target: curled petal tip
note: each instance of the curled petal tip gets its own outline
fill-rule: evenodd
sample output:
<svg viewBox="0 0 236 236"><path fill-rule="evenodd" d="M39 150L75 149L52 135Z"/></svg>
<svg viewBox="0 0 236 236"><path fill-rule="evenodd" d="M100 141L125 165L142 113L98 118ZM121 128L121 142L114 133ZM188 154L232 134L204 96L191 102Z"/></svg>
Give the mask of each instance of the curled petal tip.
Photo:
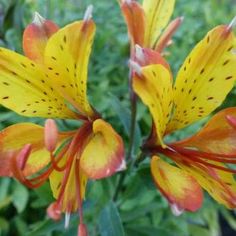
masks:
<svg viewBox="0 0 236 236"><path fill-rule="evenodd" d="M140 65L134 61L133 60L129 60L129 64L132 70L136 72L138 75L142 75L142 69Z"/></svg>
<svg viewBox="0 0 236 236"><path fill-rule="evenodd" d="M85 21L89 21L92 17L93 7L93 5L89 5L86 10L84 16L83 20Z"/></svg>
<svg viewBox="0 0 236 236"><path fill-rule="evenodd" d="M143 48L141 47L137 44L135 46L135 54L136 58L142 62L146 59L145 58L143 51Z"/></svg>
<svg viewBox="0 0 236 236"><path fill-rule="evenodd" d="M236 26L236 16L235 16L230 23L227 28L227 31L229 31L234 27Z"/></svg>
<svg viewBox="0 0 236 236"><path fill-rule="evenodd" d="M44 18L37 12L34 13L33 22L32 23L40 27L41 26L45 23L46 19L45 21L45 18Z"/></svg>
<svg viewBox="0 0 236 236"><path fill-rule="evenodd" d="M172 212L174 216L180 216L184 211L184 209L180 208L177 204L173 203L175 204L170 204L170 207Z"/></svg>
<svg viewBox="0 0 236 236"><path fill-rule="evenodd" d="M126 169L126 163L124 159L123 159L121 164L116 170L117 172L122 171Z"/></svg>

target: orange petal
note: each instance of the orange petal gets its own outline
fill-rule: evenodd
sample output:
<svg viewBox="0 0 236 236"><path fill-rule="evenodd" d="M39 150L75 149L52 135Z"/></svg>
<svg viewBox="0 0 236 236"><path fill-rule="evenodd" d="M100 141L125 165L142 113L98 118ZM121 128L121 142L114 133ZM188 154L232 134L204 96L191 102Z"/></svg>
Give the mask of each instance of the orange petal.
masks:
<svg viewBox="0 0 236 236"><path fill-rule="evenodd" d="M25 55L32 60L36 62L42 63L43 62L43 58L44 50L46 46L48 40L59 28L55 23L49 20L47 20L42 17L37 13L35 13L35 16L33 22L29 25L26 28L23 35L23 47Z"/></svg>
<svg viewBox="0 0 236 236"><path fill-rule="evenodd" d="M180 167L186 170L189 175L193 176L200 185L218 202L226 206L227 208L232 209L236 207L236 182L234 178L233 174L221 170L217 170L211 167L196 163L193 163L189 165L179 164ZM226 167L225 165L217 163L211 162L209 163L214 164L218 165L216 166Z"/></svg>
<svg viewBox="0 0 236 236"><path fill-rule="evenodd" d="M177 144L186 147L192 147L197 148L202 151L215 153L222 154L236 154L236 132L235 128L231 125L227 119L227 117L236 117L236 107L231 107L233 108L228 108L221 111L212 117L208 123L196 134L191 137L184 140Z"/></svg>
<svg viewBox="0 0 236 236"><path fill-rule="evenodd" d="M98 119L93 122L93 135L90 139L85 147L81 156L80 163L81 167L87 176L92 179L98 179L110 176L116 172L125 168L124 155L124 149L123 142L121 138L114 130L111 125L100 119Z"/></svg>
<svg viewBox="0 0 236 236"><path fill-rule="evenodd" d="M123 1L123 2L121 5L121 9L123 13L128 29L128 30L132 45L139 44L139 45L143 45L144 37L144 32L145 24L144 13L143 9L138 2L131 0L127 1Z"/></svg>
<svg viewBox="0 0 236 236"><path fill-rule="evenodd" d="M11 168L10 164L10 160L13 155L17 153L27 144L31 144L31 154L25 165L24 171L25 175L30 175L36 172L44 167L49 163L50 159L50 155L44 146L44 128L40 126L34 124L28 123L21 123L14 125L10 126L0 132L0 176L12 176ZM62 140L68 136L65 134L61 134L59 139Z"/></svg>
<svg viewBox="0 0 236 236"><path fill-rule="evenodd" d="M176 31L180 26L183 20L183 17L179 17L170 22L170 23L165 30L159 39L155 47L155 49L156 51L161 53L168 45L172 38L172 37Z"/></svg>
<svg viewBox="0 0 236 236"><path fill-rule="evenodd" d="M177 167L175 167L163 161L157 156L153 156L151 162L151 172L155 182L157 186L165 197L167 198L170 203L175 209L191 211L195 211L201 207L203 199L203 195L202 190L197 181L183 170Z"/></svg>

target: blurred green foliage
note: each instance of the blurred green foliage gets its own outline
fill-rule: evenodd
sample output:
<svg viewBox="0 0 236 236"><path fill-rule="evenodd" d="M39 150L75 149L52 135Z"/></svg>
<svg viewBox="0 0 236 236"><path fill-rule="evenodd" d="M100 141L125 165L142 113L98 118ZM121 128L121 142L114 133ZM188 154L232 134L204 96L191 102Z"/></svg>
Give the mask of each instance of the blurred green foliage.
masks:
<svg viewBox="0 0 236 236"><path fill-rule="evenodd" d="M92 103L105 119L109 120L124 138L127 145L130 119L130 111L128 88L128 72L127 63L129 55L129 47L126 27L117 2L113 0L69 0L65 1L49 0L0 0L0 45L22 53L21 40L24 27L31 22L33 12L37 11L46 18L50 18L61 26L82 18L86 6L91 3L94 5L94 18L97 25L97 32L89 69L89 95ZM236 231L226 234L226 227L236 230L236 222L234 213L217 204L206 195L203 208L196 213L186 213L177 218L172 215L166 201L155 188L151 179L148 162L145 161L131 173L127 173L128 177L116 202L111 201L115 190L119 174L104 180L89 183L86 200L84 204L85 219L91 236L121 236L125 235L148 236L219 236L224 232L224 236L236 234ZM65 231L63 219L59 222L54 222L48 219L45 212L47 207L53 200L48 183L37 190L29 190L17 182L7 178L0 178L0 236L11 235L33 236L42 235L50 236L71 235L76 235L78 220L77 215L72 216L70 228ZM185 16L184 23L174 37L174 44L168 50L171 55L167 57L175 74L186 56L191 49L210 29L218 24L230 22L236 12L236 0L177 0L176 8L173 17L180 16ZM136 132L135 151L133 156L137 155L138 147L142 140L148 133L150 129L151 119L145 107L139 103L138 110L138 126ZM0 121L1 130L8 125L25 121L30 121L42 124L42 119L30 119L21 117L1 106ZM190 134L198 129L204 121L190 127L183 132L175 134L172 138L177 139ZM223 106L236 106L236 89L228 97ZM61 129L77 126L76 122L68 123L57 121Z"/></svg>

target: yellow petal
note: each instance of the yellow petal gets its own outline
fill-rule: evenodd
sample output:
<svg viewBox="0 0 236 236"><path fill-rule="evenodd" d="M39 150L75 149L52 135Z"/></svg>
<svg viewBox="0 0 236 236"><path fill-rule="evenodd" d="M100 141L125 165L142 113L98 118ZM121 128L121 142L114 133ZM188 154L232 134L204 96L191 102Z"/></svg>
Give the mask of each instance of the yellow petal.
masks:
<svg viewBox="0 0 236 236"><path fill-rule="evenodd" d="M64 98L59 95L50 84L47 78L44 73L39 66L32 61L23 56L9 50L0 47L0 103L4 106L20 114L25 116L36 117L40 117L71 118L75 118L75 114L67 108L64 102Z"/></svg>
<svg viewBox="0 0 236 236"><path fill-rule="evenodd" d="M54 85L61 94L63 96L79 111L83 114L89 116L93 116L94 113L87 99L87 78L88 62L91 50L91 46L93 41L95 30L95 25L92 20L87 21L81 21L72 23L61 29L50 38L48 42L46 47L44 56L47 72Z"/></svg>
<svg viewBox="0 0 236 236"><path fill-rule="evenodd" d="M143 6L145 14L146 25L145 32L145 46L150 48L154 48L158 38L164 28L168 23L173 11L175 3L175 0L144 0L143 2Z"/></svg>
<svg viewBox="0 0 236 236"><path fill-rule="evenodd" d="M10 159L12 155L16 153L20 150L27 144L32 144L32 150L29 158L24 169L25 175L30 175L36 172L46 166L50 162L50 157L49 153L44 146L44 128L38 125L33 124L29 123L22 123L10 126L0 132L0 175L4 175L11 176L12 174L10 166ZM68 136L65 134L59 134L59 141L64 139Z"/></svg>
<svg viewBox="0 0 236 236"><path fill-rule="evenodd" d="M79 169L78 160L74 157L66 183L64 193L62 194L61 201L61 210L64 212L75 212L78 208L79 207L78 202L78 195L79 193L82 201L85 197L85 193L87 182L87 178L82 169L80 167ZM65 177L65 171L61 172L54 170L49 177L50 183L50 185L54 198L58 200L61 191L63 186L63 182ZM59 166L63 166L68 160L69 156L65 156L59 163Z"/></svg>
<svg viewBox="0 0 236 236"><path fill-rule="evenodd" d="M172 102L173 98L172 91L172 77L168 69L167 69L162 65L155 64L157 65L149 65L142 68L142 75L140 76L136 74L133 79L133 88L134 90L142 100L145 105L147 105L153 118L158 139L158 143L164 145L162 138L165 132L167 123L168 123L172 107Z"/></svg>
<svg viewBox="0 0 236 236"><path fill-rule="evenodd" d="M153 156L151 162L151 169L152 175L157 186L165 197L167 198L171 205L176 205L179 210L195 211L201 207L203 198L203 194L201 188L195 179L188 174L183 170L177 167L171 165L166 162L162 161L161 159L156 156Z"/></svg>
<svg viewBox="0 0 236 236"><path fill-rule="evenodd" d="M121 138L110 125L101 119L98 119L93 122L93 134L92 136L86 145L83 151L80 159L80 163L81 167L85 173L88 177L94 179L98 179L110 176L116 172L121 170L125 168L124 155L124 147L123 142Z"/></svg>
<svg viewBox="0 0 236 236"><path fill-rule="evenodd" d="M236 77L236 56L231 50L236 46L235 36L231 31L227 31L227 26L218 26L208 33L202 41L197 45L186 59L178 74L176 81L174 96L175 105L176 105L172 121L168 127L168 131L171 131L182 128L208 115L220 105L233 87Z"/></svg>

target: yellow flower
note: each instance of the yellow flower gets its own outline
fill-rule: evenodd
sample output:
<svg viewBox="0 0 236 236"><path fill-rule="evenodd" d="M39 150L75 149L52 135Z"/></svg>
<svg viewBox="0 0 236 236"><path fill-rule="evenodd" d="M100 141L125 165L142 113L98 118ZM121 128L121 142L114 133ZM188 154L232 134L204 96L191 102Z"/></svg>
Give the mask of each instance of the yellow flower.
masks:
<svg viewBox="0 0 236 236"><path fill-rule="evenodd" d="M120 0L119 3L127 25L129 34L131 41L131 46L137 44L143 47L150 48L160 52L167 46L170 41L172 36L181 23L183 18L179 17L172 21L168 26L167 25L173 12L175 0L143 0L142 6L135 0Z"/></svg>
<svg viewBox="0 0 236 236"><path fill-rule="evenodd" d="M151 170L155 183L168 200L176 214L180 214L182 210L195 211L201 206L203 197L202 192L202 187L217 201L230 208L236 208L236 183L232 174L236 172L225 164L229 163L236 164L236 150L235 146L236 136L236 107L226 109L216 114L203 129L191 137L175 143L165 143L163 138L174 131L181 129L207 116L221 104L234 85L236 77L236 56L235 52L236 42L232 28L235 23L235 18L230 25L221 25L212 30L199 42L186 59L179 71L173 87L173 78L169 67L159 54L144 48L136 47L136 62L131 61L131 66L136 72L133 78L133 89L148 107L153 119L153 128L150 136L143 148L153 155L151 162ZM171 162L166 162L159 157L163 155L169 157Z"/></svg>
<svg viewBox="0 0 236 236"><path fill-rule="evenodd" d="M80 230L84 229L82 218L82 201L84 197L87 179L98 179L110 176L116 172L125 168L124 157L124 148L122 139L107 122L105 122L90 104L87 97L87 76L88 62L95 31L95 25L91 18L91 5L86 12L83 20L74 22L60 29L51 21L45 19L36 13L34 20L25 30L23 38L23 46L26 57L4 48L0 48L0 101L2 105L24 116L35 117L69 119L80 119L83 123L79 129L68 132L58 132L55 122L51 118L46 121L45 128L35 124L27 123L15 124L3 130L0 134L0 176L14 176L21 182L32 188L38 187L49 178L52 191L56 201L48 210L49 215L55 219L60 218L60 212L66 212L67 216L79 208L80 214Z"/></svg>

